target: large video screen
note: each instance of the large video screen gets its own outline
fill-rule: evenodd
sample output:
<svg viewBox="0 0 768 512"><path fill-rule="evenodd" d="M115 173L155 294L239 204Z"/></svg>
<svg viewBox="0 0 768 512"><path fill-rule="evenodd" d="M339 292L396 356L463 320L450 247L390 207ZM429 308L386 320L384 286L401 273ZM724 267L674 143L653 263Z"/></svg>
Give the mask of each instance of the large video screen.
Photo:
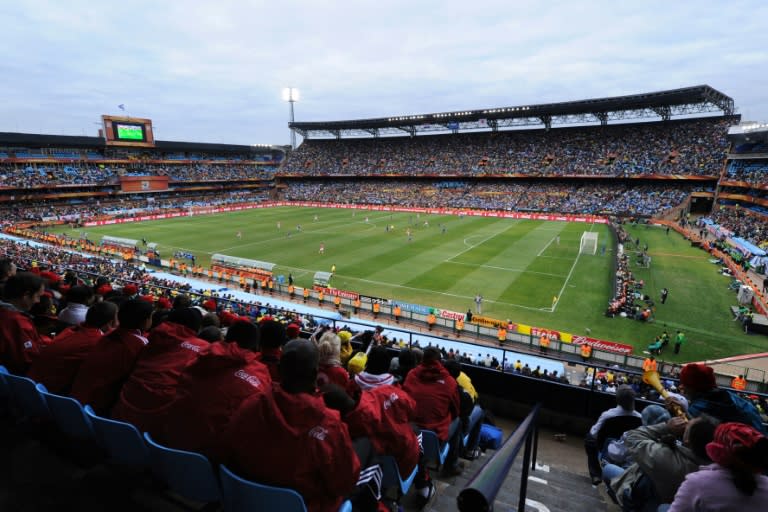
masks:
<svg viewBox="0 0 768 512"><path fill-rule="evenodd" d="M132 141L138 141L142 142L146 140L146 137L143 124L135 124L115 123L115 140Z"/></svg>
<svg viewBox="0 0 768 512"><path fill-rule="evenodd" d="M102 115L102 121L103 125L102 134L107 145L130 147L154 147L155 143L151 119L121 116Z"/></svg>

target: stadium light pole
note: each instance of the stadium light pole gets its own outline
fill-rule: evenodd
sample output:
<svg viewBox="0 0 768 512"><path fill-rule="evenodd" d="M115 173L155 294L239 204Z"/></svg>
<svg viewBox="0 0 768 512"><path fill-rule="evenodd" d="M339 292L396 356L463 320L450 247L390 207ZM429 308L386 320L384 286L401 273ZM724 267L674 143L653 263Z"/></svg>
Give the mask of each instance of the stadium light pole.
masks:
<svg viewBox="0 0 768 512"><path fill-rule="evenodd" d="M298 88L291 87L283 88L282 94L283 100L289 102L290 108L290 124L294 123L294 103L299 100L300 96ZM296 149L296 135L294 130L290 127L291 141L291 145L292 149Z"/></svg>

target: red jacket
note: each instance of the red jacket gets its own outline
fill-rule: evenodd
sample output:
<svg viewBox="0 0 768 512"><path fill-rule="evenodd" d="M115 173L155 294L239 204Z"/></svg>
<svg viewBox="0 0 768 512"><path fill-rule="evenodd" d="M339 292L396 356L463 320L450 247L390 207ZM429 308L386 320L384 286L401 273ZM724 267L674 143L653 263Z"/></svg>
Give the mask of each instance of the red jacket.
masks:
<svg viewBox="0 0 768 512"><path fill-rule="evenodd" d="M346 369L339 365L320 365L318 371L317 384L318 388L321 388L329 383L335 384L345 389L349 383L349 375Z"/></svg>
<svg viewBox="0 0 768 512"><path fill-rule="evenodd" d="M183 369L197 358L199 352L209 346L208 342L198 338L193 330L180 324L165 321L153 329L149 335L149 343L138 359L130 376L123 386L119 400L112 412L112 416L116 419L134 424L139 430L153 433L157 431L158 420L162 417L164 408L168 407L175 398L178 381Z"/></svg>
<svg viewBox="0 0 768 512"><path fill-rule="evenodd" d="M441 441L447 441L450 424L453 419L459 415L460 405L456 382L440 362L426 365L422 363L409 372L403 387L415 401L417 405L414 421L423 429L433 430Z"/></svg>
<svg viewBox="0 0 768 512"><path fill-rule="evenodd" d="M271 388L271 379L267 367L258 361L255 353L242 349L235 343L214 342L202 350L197 359L182 372L177 388L175 400L164 415L158 438L175 448L203 453L209 457L213 457L217 438L226 428L234 414L245 399L254 395L268 392Z"/></svg>
<svg viewBox="0 0 768 512"><path fill-rule="evenodd" d="M289 394L273 383L271 392L247 399L234 418L226 434L218 437L225 443L222 460L235 471L245 478L270 485L289 487L302 494L309 512L336 512L343 500L355 487L360 471L360 463L352 445L346 424L342 422L337 411L326 408L322 398L305 393Z"/></svg>
<svg viewBox="0 0 768 512"><path fill-rule="evenodd" d="M85 359L104 334L99 328L82 325L67 328L55 337L52 344L44 347L32 363L28 375L33 380L43 383L50 392L58 394L68 394L79 368Z"/></svg>
<svg viewBox="0 0 768 512"><path fill-rule="evenodd" d="M102 415L107 415L117 400L123 384L133 369L137 358L148 342L140 331L118 328L100 339L82 363L72 384L71 395L85 405L90 404L96 412Z"/></svg>
<svg viewBox="0 0 768 512"><path fill-rule="evenodd" d="M11 374L24 375L33 359L38 355L45 342L37 331L30 316L7 303L0 303L0 364L4 365Z"/></svg>
<svg viewBox="0 0 768 512"><path fill-rule="evenodd" d="M408 394L399 387L391 385L384 385L361 393L359 402L356 408L345 416L343 420L347 423L351 438L368 437L377 454L394 456L397 461L402 478L408 476L417 465L420 450L417 437L411 425L415 413L416 403Z"/></svg>
<svg viewBox="0 0 768 512"><path fill-rule="evenodd" d="M258 360L260 361L268 367L271 377L274 382L280 382L280 378L278 366L279 361L282 355L282 348L271 349L273 348L261 349L261 352L257 353Z"/></svg>

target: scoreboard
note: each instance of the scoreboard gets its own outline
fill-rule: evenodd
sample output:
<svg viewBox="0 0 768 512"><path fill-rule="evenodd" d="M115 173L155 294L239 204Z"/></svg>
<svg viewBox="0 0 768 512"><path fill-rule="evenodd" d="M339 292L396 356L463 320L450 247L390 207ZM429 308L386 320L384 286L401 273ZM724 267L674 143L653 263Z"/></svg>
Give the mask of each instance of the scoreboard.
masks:
<svg viewBox="0 0 768 512"><path fill-rule="evenodd" d="M154 147L154 138L152 130L152 123L150 119L106 115L102 115L103 132L105 139L107 145L116 146L149 147Z"/></svg>

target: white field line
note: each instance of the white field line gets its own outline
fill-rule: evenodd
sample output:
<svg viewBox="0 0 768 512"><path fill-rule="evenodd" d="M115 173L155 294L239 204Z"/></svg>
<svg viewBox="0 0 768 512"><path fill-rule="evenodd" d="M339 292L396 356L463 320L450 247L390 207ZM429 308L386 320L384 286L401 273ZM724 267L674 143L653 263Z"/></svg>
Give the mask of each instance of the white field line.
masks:
<svg viewBox="0 0 768 512"><path fill-rule="evenodd" d="M553 274L535 271L531 271L526 269L513 268L509 268L489 265L479 264L481 265L468 263L452 261L447 261L447 259L444 263L469 266L479 268L486 268L499 270L512 272L525 273L529 273L553 277L564 278L567 276L557 274Z"/></svg>
<svg viewBox="0 0 768 512"><path fill-rule="evenodd" d="M557 300L554 305L550 308L552 313L554 313L557 307L562 299L562 296L567 285L578 262L581 252L579 251L576 258L574 262L558 295L557 296ZM591 232L594 225L594 223L590 225L589 231Z"/></svg>
<svg viewBox="0 0 768 512"><path fill-rule="evenodd" d="M395 284L388 282L384 282L360 278L337 275L338 278L353 281L357 281L380 285L393 288L405 289L433 294L465 299L473 299L475 296L467 296L445 292L441 292L434 290ZM484 299L485 302L520 308L530 310L547 312L550 308L539 308L504 302L487 299Z"/></svg>
<svg viewBox="0 0 768 512"><path fill-rule="evenodd" d="M279 231L282 233L286 233L277 238L265 239L220 249L219 252L223 253L230 250L270 243L277 241L284 240L288 237L288 232L292 236L299 236L306 233L326 233L330 235L339 235L339 231L326 231L330 226L318 229L306 229L302 226L302 231L297 231L294 227ZM345 221L333 222L339 226L346 226L350 224ZM322 222L328 223L331 221L319 221L316 223L312 221L310 225L316 225ZM363 220L355 222L359 224L366 224ZM370 221L368 224L372 224Z"/></svg>
<svg viewBox="0 0 768 512"><path fill-rule="evenodd" d="M555 237L553 237L539 252L536 257L540 257L545 250L550 246L555 239Z"/></svg>
<svg viewBox="0 0 768 512"><path fill-rule="evenodd" d="M476 247L481 245L491 239L505 232L515 224L511 224L506 227L498 232L494 233L487 237L483 239L479 242L473 245L467 242L472 238L476 238L476 236L472 237L468 237L464 239L464 244L468 246L466 249L442 261L448 262L461 255L471 250Z"/></svg>

